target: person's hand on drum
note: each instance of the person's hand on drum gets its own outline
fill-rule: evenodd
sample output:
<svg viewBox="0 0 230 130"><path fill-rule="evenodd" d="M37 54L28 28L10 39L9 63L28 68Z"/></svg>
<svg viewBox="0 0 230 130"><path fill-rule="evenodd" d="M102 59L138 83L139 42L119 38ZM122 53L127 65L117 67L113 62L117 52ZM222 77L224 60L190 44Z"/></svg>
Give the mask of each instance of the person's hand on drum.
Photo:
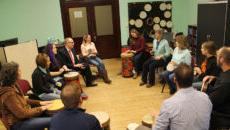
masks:
<svg viewBox="0 0 230 130"><path fill-rule="evenodd" d="M155 60L159 60L163 57L159 56L155 56L154 58Z"/></svg>
<svg viewBox="0 0 230 130"><path fill-rule="evenodd" d="M72 71L65 65L64 64L62 68L65 70L63 71Z"/></svg>
<svg viewBox="0 0 230 130"><path fill-rule="evenodd" d="M41 106L42 111L44 111L48 109L48 108L52 106L52 102L51 104L46 104L48 105Z"/></svg>
<svg viewBox="0 0 230 130"><path fill-rule="evenodd" d="M196 72L193 72L199 75L202 73L201 69L198 67L194 67L194 71Z"/></svg>
<svg viewBox="0 0 230 130"><path fill-rule="evenodd" d="M60 74L62 74L65 70L62 68L59 69Z"/></svg>
<svg viewBox="0 0 230 130"><path fill-rule="evenodd" d="M204 83L202 84L206 84L207 83L208 84L212 82L216 77L214 76L206 76L204 77L202 82Z"/></svg>
<svg viewBox="0 0 230 130"><path fill-rule="evenodd" d="M135 54L137 52L133 50L130 50L132 51L130 52Z"/></svg>
<svg viewBox="0 0 230 130"><path fill-rule="evenodd" d="M53 103L53 101L40 101L40 105L43 106L45 106Z"/></svg>
<svg viewBox="0 0 230 130"><path fill-rule="evenodd" d="M86 67L82 64L78 64L74 65L74 67L77 67L83 69Z"/></svg>

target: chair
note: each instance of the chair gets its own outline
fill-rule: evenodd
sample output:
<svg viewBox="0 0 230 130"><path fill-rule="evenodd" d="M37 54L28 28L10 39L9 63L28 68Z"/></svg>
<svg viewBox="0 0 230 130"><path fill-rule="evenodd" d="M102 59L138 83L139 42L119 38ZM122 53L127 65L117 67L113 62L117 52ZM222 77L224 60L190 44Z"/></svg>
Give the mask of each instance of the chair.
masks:
<svg viewBox="0 0 230 130"><path fill-rule="evenodd" d="M32 92L32 88L28 81L23 79L19 79L18 81L17 79L17 83L25 96L27 96L31 99L37 100L41 100L40 99L37 95Z"/></svg>

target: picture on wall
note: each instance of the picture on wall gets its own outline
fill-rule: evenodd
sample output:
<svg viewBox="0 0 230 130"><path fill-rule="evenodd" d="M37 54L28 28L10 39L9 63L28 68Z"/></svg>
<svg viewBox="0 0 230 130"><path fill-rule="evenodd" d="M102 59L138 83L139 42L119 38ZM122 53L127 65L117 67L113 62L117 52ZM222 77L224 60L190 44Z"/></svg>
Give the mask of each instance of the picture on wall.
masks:
<svg viewBox="0 0 230 130"><path fill-rule="evenodd" d="M129 29L135 28L136 29L143 34L147 42L152 40L153 35L157 29L162 29L166 32L171 32L172 26L173 26L171 18L172 16L172 2L170 1L155 1L153 2L138 2L130 3L128 4L129 14Z"/></svg>

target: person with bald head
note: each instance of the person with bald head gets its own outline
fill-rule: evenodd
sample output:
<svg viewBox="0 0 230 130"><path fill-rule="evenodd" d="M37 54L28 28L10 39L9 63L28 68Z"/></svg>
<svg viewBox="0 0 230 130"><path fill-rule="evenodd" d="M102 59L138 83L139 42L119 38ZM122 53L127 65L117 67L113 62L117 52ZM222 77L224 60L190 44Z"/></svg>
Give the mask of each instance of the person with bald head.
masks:
<svg viewBox="0 0 230 130"><path fill-rule="evenodd" d="M70 130L102 130L99 122L96 118L95 116L85 113L85 110L81 108L82 99L81 98L81 91L80 86L79 86L76 84L67 84L63 89L61 95L61 99L64 105L65 109L62 111L58 113L52 118L50 126L50 130L65 130L63 129Z"/></svg>
<svg viewBox="0 0 230 130"><path fill-rule="evenodd" d="M218 76L208 76L204 77L203 82L202 90L207 92L209 95L209 97L213 105L213 109L211 119L210 125L211 129L229 129L230 127L230 47L221 47L217 52L217 62L218 66L222 69L222 73ZM215 81L215 84L213 85L207 85L213 81Z"/></svg>
<svg viewBox="0 0 230 130"><path fill-rule="evenodd" d="M65 47L61 48L58 52L58 58L60 61L62 65L66 65L67 67L76 71L80 71L81 75L82 74L87 87L97 86L97 84L93 83L93 80L91 71L89 65L86 64L80 61L79 60L76 55L77 55L76 51L74 49L74 42L72 38L68 37L69 38L65 38L64 45L65 43Z"/></svg>

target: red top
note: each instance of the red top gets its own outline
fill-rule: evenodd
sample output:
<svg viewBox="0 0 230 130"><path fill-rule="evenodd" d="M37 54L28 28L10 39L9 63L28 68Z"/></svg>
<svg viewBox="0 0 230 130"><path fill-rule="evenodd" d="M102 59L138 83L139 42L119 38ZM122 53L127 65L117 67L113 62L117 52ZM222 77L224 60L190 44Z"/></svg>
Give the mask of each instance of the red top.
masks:
<svg viewBox="0 0 230 130"><path fill-rule="evenodd" d="M147 46L146 48L144 37L140 36L142 37L139 37L133 40L131 44L130 45L130 49L136 51L137 53L142 52L146 52Z"/></svg>

